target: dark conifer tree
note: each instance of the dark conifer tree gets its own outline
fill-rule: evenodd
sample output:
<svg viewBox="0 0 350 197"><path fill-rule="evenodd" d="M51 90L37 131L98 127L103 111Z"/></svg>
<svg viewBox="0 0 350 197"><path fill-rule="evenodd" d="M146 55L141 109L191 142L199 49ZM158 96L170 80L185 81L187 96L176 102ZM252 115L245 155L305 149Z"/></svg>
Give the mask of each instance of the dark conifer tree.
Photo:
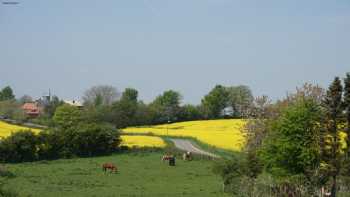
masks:
<svg viewBox="0 0 350 197"><path fill-rule="evenodd" d="M347 155L349 159L350 153L350 73L348 73L347 72L346 77L344 80L344 105L346 114L347 128L347 147L348 148Z"/></svg>
<svg viewBox="0 0 350 197"><path fill-rule="evenodd" d="M336 77L332 83L327 91L326 96L323 103L326 110L326 126L327 134L332 137L329 138L331 149L325 160L326 160L330 167L329 173L332 178L331 196L334 197L336 196L337 184L336 180L340 170L340 164L341 156L339 152L340 143L339 138L339 132L338 125L340 121L342 115L343 109L343 103L342 98L343 92L343 88L339 77Z"/></svg>

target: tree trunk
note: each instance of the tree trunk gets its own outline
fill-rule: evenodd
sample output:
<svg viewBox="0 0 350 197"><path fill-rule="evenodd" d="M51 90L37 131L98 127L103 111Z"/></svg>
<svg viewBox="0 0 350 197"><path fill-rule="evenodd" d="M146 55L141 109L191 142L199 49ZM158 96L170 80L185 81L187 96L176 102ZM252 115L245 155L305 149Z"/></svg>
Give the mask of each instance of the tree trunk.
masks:
<svg viewBox="0 0 350 197"><path fill-rule="evenodd" d="M337 184L336 183L336 175L333 176L333 181L331 191L331 197L336 197Z"/></svg>

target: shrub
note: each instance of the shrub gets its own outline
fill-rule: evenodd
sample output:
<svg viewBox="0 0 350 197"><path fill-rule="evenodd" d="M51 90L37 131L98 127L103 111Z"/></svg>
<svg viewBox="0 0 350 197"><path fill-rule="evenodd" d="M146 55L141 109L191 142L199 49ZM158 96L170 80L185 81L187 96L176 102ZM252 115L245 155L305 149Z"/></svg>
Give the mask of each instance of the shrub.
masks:
<svg viewBox="0 0 350 197"><path fill-rule="evenodd" d="M88 123L84 124L80 124L76 127L64 130L62 129L53 128L40 133L39 137L41 142L39 150L39 155L41 159L54 159L63 157L68 158L75 156L90 156L108 154L114 151L119 145L121 141L119 137L119 132L115 129L108 125L105 124Z"/></svg>
<svg viewBox="0 0 350 197"><path fill-rule="evenodd" d="M65 129L61 128L53 128L43 131L37 135L29 130L15 132L10 136L0 141L0 162L17 162L32 161L40 159L46 159L69 158L75 156L90 156L108 154L116 150L121 142L118 130L106 124L87 123L85 124L80 124L74 127Z"/></svg>
<svg viewBox="0 0 350 197"><path fill-rule="evenodd" d="M39 142L39 141L36 135L30 130L23 130L14 133L10 136L0 141L0 157L2 161L9 162L14 162L33 161L37 159L37 153Z"/></svg>
<svg viewBox="0 0 350 197"><path fill-rule="evenodd" d="M82 124L77 127L75 132L73 134L72 142L71 140L73 151L76 155L83 156L91 156L96 155L107 154L113 152L119 145L121 141L117 130L110 126L105 124L99 124L91 123L89 124Z"/></svg>
<svg viewBox="0 0 350 197"><path fill-rule="evenodd" d="M68 157L72 155L70 154L64 154L64 153L69 151L64 151L65 144L64 141L66 137L62 134L61 130L56 129L52 128L54 129L50 129L40 132L38 136L40 140L39 151L38 150L39 159L55 159L63 157Z"/></svg>

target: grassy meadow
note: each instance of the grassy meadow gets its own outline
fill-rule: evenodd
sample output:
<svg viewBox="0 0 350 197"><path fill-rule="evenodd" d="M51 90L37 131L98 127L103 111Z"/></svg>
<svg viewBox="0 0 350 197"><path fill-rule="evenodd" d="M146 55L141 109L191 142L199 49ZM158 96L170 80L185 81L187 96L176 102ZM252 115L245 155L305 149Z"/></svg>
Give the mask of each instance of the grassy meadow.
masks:
<svg viewBox="0 0 350 197"><path fill-rule="evenodd" d="M212 173L212 169L213 161L205 160L196 160L189 162L185 162L178 158L175 167L171 167L160 161L162 153L158 151L156 152L132 152L119 154L115 154L111 156L89 158L67 159L16 164L7 164L6 167L16 176L7 180L4 188L15 190L22 196L43 196L47 197L56 196L107 196L150 196L154 197L159 196L200 196L204 197L225 196L222 192L222 185L220 177ZM119 171L117 174L103 173L101 167L103 162L114 162L117 166Z"/></svg>

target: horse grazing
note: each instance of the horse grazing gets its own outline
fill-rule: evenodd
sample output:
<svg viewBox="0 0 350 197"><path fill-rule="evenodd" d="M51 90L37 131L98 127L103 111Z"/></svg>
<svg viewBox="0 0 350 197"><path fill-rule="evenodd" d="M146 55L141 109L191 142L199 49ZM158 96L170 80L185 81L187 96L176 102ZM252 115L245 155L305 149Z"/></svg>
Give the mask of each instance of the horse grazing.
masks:
<svg viewBox="0 0 350 197"><path fill-rule="evenodd" d="M164 155L163 155L161 160L164 162L164 161L169 160L174 156L166 154Z"/></svg>
<svg viewBox="0 0 350 197"><path fill-rule="evenodd" d="M182 157L184 161L188 161L192 160L192 157L191 152L187 151L189 152L183 153Z"/></svg>
<svg viewBox="0 0 350 197"><path fill-rule="evenodd" d="M102 166L103 171L106 172L108 169L112 172L116 173L117 172L117 168L116 165L115 165L112 163L104 163Z"/></svg>

